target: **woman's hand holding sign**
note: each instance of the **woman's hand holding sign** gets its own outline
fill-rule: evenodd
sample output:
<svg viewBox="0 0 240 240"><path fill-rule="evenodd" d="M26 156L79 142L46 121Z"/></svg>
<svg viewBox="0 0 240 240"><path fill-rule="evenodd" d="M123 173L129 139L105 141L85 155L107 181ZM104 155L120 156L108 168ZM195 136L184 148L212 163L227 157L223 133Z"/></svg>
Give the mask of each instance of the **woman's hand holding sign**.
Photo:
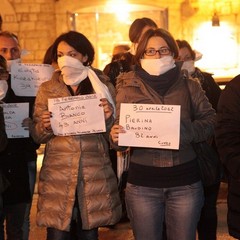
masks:
<svg viewBox="0 0 240 240"><path fill-rule="evenodd" d="M111 130L110 134L113 142L116 143L118 142L119 137L119 133L125 133L125 132L124 128L120 125L114 125L111 129Z"/></svg>
<svg viewBox="0 0 240 240"><path fill-rule="evenodd" d="M100 98L101 102L100 106L102 106L104 111L105 120L109 119L112 115L114 111L114 109L112 105L106 98L102 98L101 100Z"/></svg>
<svg viewBox="0 0 240 240"><path fill-rule="evenodd" d="M42 119L43 126L47 131L51 131L52 129L50 120L51 116L51 112L47 111L44 111L41 117Z"/></svg>

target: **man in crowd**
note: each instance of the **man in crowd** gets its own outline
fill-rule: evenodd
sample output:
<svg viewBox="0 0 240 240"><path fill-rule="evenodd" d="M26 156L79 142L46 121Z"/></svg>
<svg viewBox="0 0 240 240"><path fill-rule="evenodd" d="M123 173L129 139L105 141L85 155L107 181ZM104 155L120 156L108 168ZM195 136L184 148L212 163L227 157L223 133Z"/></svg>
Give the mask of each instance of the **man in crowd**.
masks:
<svg viewBox="0 0 240 240"><path fill-rule="evenodd" d="M3 224L6 219L6 232L8 240L27 240L29 232L29 220L32 197L34 190L36 175L36 163L37 155L36 150L39 146L33 140L29 134L29 137L23 138L8 138L8 144L5 150L0 153L0 161L1 167L10 184L9 188L3 193L3 211L0 215L0 240L4 239L4 231ZM22 125L28 132L31 122L32 112L35 97L17 96L11 87L11 68L12 64L21 62L21 50L17 36L10 32L4 31L0 33L0 53L7 61L8 70L10 74L8 81L8 90L5 97L2 101L6 103L29 103L29 117L23 120Z"/></svg>

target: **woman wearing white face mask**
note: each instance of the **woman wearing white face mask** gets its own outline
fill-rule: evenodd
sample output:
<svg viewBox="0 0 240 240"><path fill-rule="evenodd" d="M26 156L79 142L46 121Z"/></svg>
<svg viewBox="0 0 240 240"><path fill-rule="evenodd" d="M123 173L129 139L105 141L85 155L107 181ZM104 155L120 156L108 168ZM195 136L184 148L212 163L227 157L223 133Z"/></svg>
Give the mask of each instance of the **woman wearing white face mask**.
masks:
<svg viewBox="0 0 240 240"><path fill-rule="evenodd" d="M201 85L207 97L215 110L217 111L217 107L219 98L221 93L221 89L212 76L212 74L202 71L194 65L198 58L189 43L185 40L176 40L179 47L179 60L183 62L182 69L187 70L190 75L193 79L198 81ZM198 240L212 240L217 238L217 210L216 206L220 184L220 177L219 181L214 184L210 186L204 186L204 203L201 214L200 220L198 224ZM216 150L216 144L213 138L212 145ZM220 166L220 159L219 164Z"/></svg>
<svg viewBox="0 0 240 240"><path fill-rule="evenodd" d="M44 83L40 86L36 99L34 111L34 126L32 132L34 139L40 143L46 143L46 149L42 168L40 173L37 221L37 225L47 227L47 239L52 240L64 240L70 239L72 234L78 237L73 239L98 240L98 227L102 226L115 224L121 218L121 203L118 195L117 180L112 168L108 153L108 146L107 141L109 132L114 120L114 108L115 90L107 77L99 70L93 69L91 65L94 59L94 50L92 45L84 35L78 32L70 31L59 36L52 45L52 57L53 61L58 63L59 68L54 73L51 80ZM48 110L48 99L55 98L89 94L100 93L102 97L99 107L103 107L107 132L104 133L68 136L57 136L53 133L50 121L51 114Z"/></svg>
<svg viewBox="0 0 240 240"><path fill-rule="evenodd" d="M215 81L211 74L200 70L199 68L195 67L195 61L198 61L202 56L197 52L193 50L189 43L185 40L176 40L177 43L179 48L179 60L184 62L183 63L182 68L183 69L187 70L191 77L198 81L201 85L205 91L208 98L214 109L217 110L218 99L219 99L221 92L221 90L219 86Z"/></svg>
<svg viewBox="0 0 240 240"><path fill-rule="evenodd" d="M203 191L196 159L196 155L191 143L205 140L213 134L215 121L215 113L199 84L193 81L186 81L186 77L180 66L175 60L178 56L178 47L175 40L169 32L161 28L154 30L150 29L143 36L138 46L136 54L136 65L134 70L128 73L124 73L118 77L116 88L117 92L116 101L116 117L115 124L112 128L110 134L112 147L119 151L124 150L129 146L123 147L118 145L119 132L123 134L128 130L119 125L120 111L121 103L146 104L157 104L180 105L180 139L179 150L171 149L140 147L131 147L131 153L128 180L126 191L126 202L128 214L133 228L133 232L136 240L162 240L163 221L165 221L167 238L169 240L179 239L196 240L196 230L203 201ZM187 82L193 94L192 100L194 106L193 110L197 117L195 121L191 123L191 116L190 101L187 89Z"/></svg>

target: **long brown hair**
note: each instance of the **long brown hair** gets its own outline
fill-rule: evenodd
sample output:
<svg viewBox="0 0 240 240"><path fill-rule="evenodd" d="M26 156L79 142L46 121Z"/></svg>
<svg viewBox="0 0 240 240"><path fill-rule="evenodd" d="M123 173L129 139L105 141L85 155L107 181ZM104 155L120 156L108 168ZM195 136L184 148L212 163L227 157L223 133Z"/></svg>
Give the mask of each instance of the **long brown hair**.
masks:
<svg viewBox="0 0 240 240"><path fill-rule="evenodd" d="M179 54L179 49L177 44L175 40L171 34L167 30L160 28L156 29L149 29L142 37L140 42L139 43L135 57L135 61L137 65L140 65L140 60L143 56L146 49L147 44L150 38L157 36L163 38L166 42L174 58L177 59Z"/></svg>

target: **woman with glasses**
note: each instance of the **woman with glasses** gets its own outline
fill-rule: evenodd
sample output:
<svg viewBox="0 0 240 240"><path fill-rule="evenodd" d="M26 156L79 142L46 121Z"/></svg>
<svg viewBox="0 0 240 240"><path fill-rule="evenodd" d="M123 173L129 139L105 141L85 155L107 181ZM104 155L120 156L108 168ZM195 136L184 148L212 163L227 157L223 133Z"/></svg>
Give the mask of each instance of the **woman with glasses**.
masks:
<svg viewBox="0 0 240 240"><path fill-rule="evenodd" d="M151 29L146 32L139 43L135 57L136 65L133 71L121 74L118 78L116 88L117 92L116 101L116 119L110 133L111 144L118 151L125 150L128 146L121 146L118 144L119 138L119 132L123 135L130 131L119 125L121 103L144 104L163 104L175 106L176 105L180 106L180 111L179 130L179 147L176 149L156 147L152 148L148 147L135 147L131 146L131 155L126 192L126 204L134 235L136 240L158 240L162 239L163 221L165 221L167 238L169 240L181 239L188 240L196 240L196 230L203 202L203 189L200 179L196 156L191 144L192 141L197 142L205 140L213 134L216 120L216 116L215 112L204 93L201 87L197 82L188 80L184 71L181 71L181 66L174 60L178 58L178 46L172 35L168 31L159 28L155 30ZM193 109L191 107L188 87L191 92ZM193 110L195 119L192 123L191 116Z"/></svg>

